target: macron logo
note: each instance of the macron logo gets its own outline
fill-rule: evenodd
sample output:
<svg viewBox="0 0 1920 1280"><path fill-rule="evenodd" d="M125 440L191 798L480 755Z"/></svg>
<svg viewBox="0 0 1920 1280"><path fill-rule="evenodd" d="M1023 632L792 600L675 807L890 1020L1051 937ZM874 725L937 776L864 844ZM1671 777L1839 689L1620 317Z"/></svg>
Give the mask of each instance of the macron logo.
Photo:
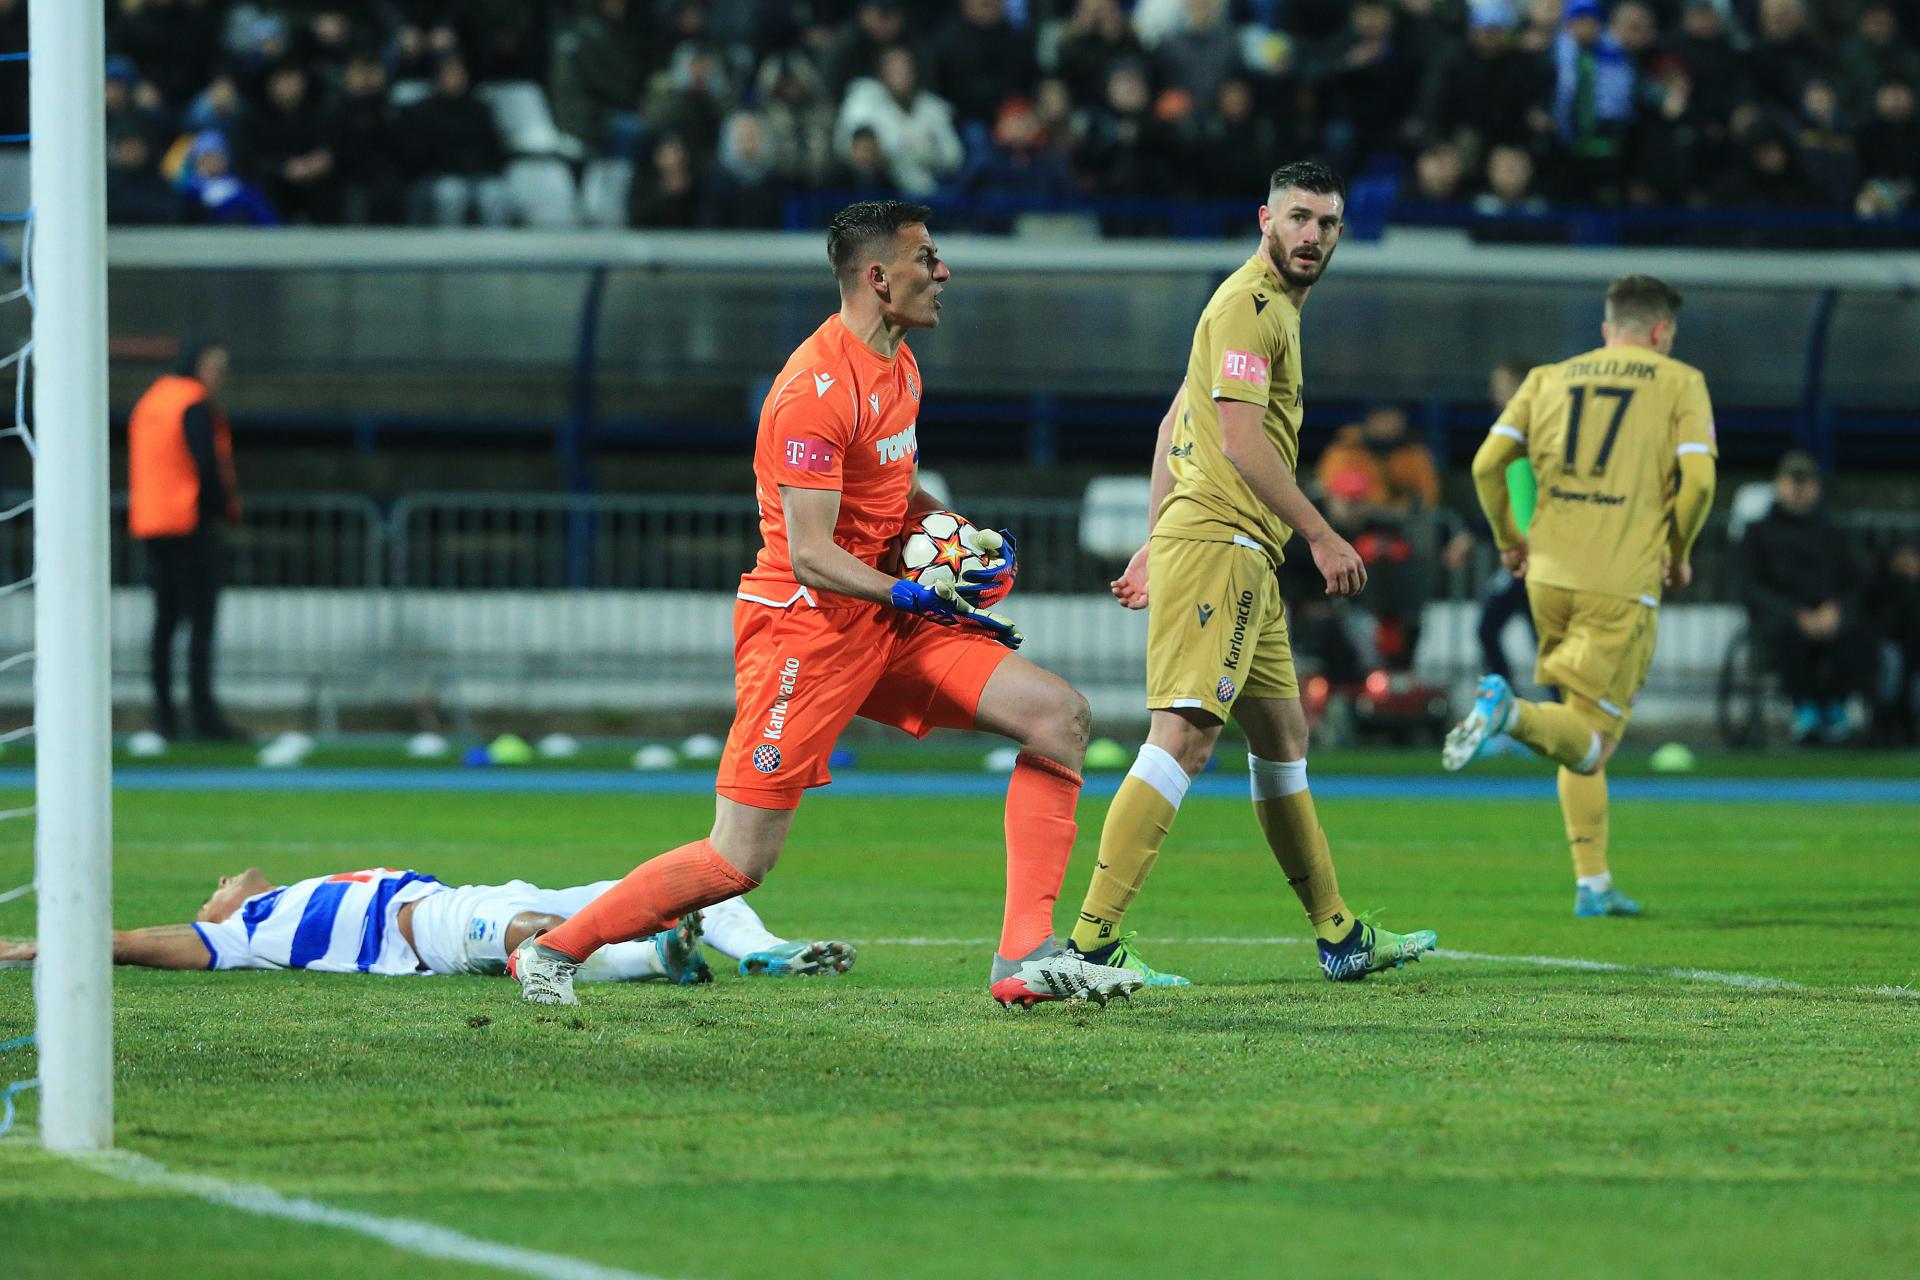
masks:
<svg viewBox="0 0 1920 1280"><path fill-rule="evenodd" d="M816 390L816 398L823 397L827 390L833 385L834 379L831 375L821 374L813 374Z"/></svg>

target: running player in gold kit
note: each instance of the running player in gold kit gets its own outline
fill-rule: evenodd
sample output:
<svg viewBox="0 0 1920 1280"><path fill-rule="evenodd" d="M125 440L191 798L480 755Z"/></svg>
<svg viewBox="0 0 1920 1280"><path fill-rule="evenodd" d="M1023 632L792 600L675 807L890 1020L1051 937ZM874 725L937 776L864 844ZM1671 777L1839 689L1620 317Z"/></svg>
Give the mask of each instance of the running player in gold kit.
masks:
<svg viewBox="0 0 1920 1280"><path fill-rule="evenodd" d="M1125 911L1144 884L1193 776L1203 770L1229 714L1248 737L1253 808L1267 842L1316 930L1323 972L1331 980L1352 980L1411 961L1437 944L1431 930L1400 936L1354 918L1342 898L1306 779L1307 721L1302 711L1276 572L1284 546L1297 530L1333 596L1355 596L1367 581L1363 562L1302 493L1295 479L1301 421L1300 313L1310 289L1328 266L1342 233L1345 190L1339 177L1318 164L1296 163L1275 171L1258 219L1262 238L1256 253L1218 287L1196 325L1185 381L1160 426L1152 468L1150 538L1111 587L1122 606L1147 609L1151 560L1147 687L1151 731L1104 819L1097 866L1071 938L1072 949L1091 962L1135 970L1149 986L1186 985L1186 980L1148 967L1121 930Z"/></svg>
<svg viewBox="0 0 1920 1280"><path fill-rule="evenodd" d="M1653 656L1661 588L1680 590L1691 582L1690 552L1712 506L1717 452L1711 407L1702 373L1670 356L1681 295L1659 279L1634 274L1614 280L1607 291L1602 348L1530 372L1472 463L1476 489L1508 570L1525 578L1540 645L1536 680L1561 690L1563 703L1519 700L1500 676L1483 677L1472 711L1447 737L1442 764L1451 771L1469 764L1487 739L1504 732L1559 764L1559 795L1576 870L1575 916L1635 915L1639 906L1614 887L1607 861L1608 823L1605 765L1619 743ZM1537 507L1527 537L1512 520L1505 475L1509 463L1527 457L1538 482Z"/></svg>

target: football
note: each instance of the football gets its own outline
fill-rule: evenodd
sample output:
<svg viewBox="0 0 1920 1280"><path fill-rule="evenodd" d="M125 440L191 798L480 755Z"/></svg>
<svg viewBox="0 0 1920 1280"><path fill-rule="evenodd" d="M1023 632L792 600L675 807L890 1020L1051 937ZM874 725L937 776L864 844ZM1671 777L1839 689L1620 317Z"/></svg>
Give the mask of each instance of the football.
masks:
<svg viewBox="0 0 1920 1280"><path fill-rule="evenodd" d="M993 529L978 529L963 517L950 511L933 511L908 526L899 548L901 576L928 587L961 582L961 575L970 570L995 568L1001 561L1002 536ZM990 607L1006 596L1012 585L1011 580L996 584L977 599L981 607Z"/></svg>

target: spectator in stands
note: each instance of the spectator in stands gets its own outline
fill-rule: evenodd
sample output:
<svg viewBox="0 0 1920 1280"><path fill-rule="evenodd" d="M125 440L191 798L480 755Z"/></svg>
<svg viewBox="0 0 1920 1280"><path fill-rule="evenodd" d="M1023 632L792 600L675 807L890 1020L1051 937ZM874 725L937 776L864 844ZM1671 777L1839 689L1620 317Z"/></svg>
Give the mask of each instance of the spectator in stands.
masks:
<svg viewBox="0 0 1920 1280"><path fill-rule="evenodd" d="M323 88L329 92L338 89L344 81L346 65L354 50L354 29L347 10L336 6L323 6L308 13L305 24L291 42L294 57L299 60L316 82L316 90Z"/></svg>
<svg viewBox="0 0 1920 1280"><path fill-rule="evenodd" d="M1335 477L1359 475L1367 480L1364 489L1348 497L1401 514L1416 507L1432 510L1439 504L1440 481L1431 451L1409 433L1405 411L1397 405L1383 404L1370 408L1362 422L1341 428L1322 456L1315 471L1322 486L1333 491Z"/></svg>
<svg viewBox="0 0 1920 1280"><path fill-rule="evenodd" d="M837 148L844 154L854 132L864 126L874 129L895 180L906 197L918 199L931 194L943 178L959 169L965 153L954 126L950 104L920 87L916 59L908 49L895 46L881 55L878 79L857 79L849 88L836 125Z"/></svg>
<svg viewBox="0 0 1920 1280"><path fill-rule="evenodd" d="M245 161L285 221L293 222L337 223L340 214L337 184L333 180L334 161L326 112L304 66L290 62L276 66L266 81L266 100L247 116L241 148Z"/></svg>
<svg viewBox="0 0 1920 1280"><path fill-rule="evenodd" d="M1916 121L1914 85L1892 77L1881 84L1874 94L1873 115L1859 131L1860 170L1870 187L1882 192L1891 212L1912 205L1916 183L1920 181L1920 121Z"/></svg>
<svg viewBox="0 0 1920 1280"><path fill-rule="evenodd" d="M1184 92L1194 103L1212 103L1223 80L1243 70L1238 34L1228 20L1224 0L1182 0L1182 22L1157 43L1152 51L1163 85Z"/></svg>
<svg viewBox="0 0 1920 1280"><path fill-rule="evenodd" d="M812 188L820 186L833 166L833 133L836 106L825 97L824 83L811 59L801 52L792 50L769 55L763 62L755 80L762 122L777 174L789 184Z"/></svg>
<svg viewBox="0 0 1920 1280"><path fill-rule="evenodd" d="M707 227L768 229L781 226L784 190L776 172L774 158L768 147L760 116L750 110L739 110L725 121L718 157L702 183L699 224Z"/></svg>
<svg viewBox="0 0 1920 1280"><path fill-rule="evenodd" d="M1683 6L1680 31L1667 43L1666 53L1685 67L1691 103L1708 130L1718 129L1720 138L1724 138L1725 127L1736 105L1752 96L1751 78L1741 54L1734 46L1717 0L1687 0Z"/></svg>
<svg viewBox="0 0 1920 1280"><path fill-rule="evenodd" d="M1839 54L1840 82L1846 106L1856 117L1870 113L1878 87L1889 79L1899 79L1911 84L1920 84L1920 52L1903 41L1898 15L1893 5L1882 0L1876 0L1861 9L1856 32L1844 43Z"/></svg>
<svg viewBox="0 0 1920 1280"><path fill-rule="evenodd" d="M169 174L188 205L190 220L221 224L269 226L279 224L280 219L264 193L232 172L231 151L223 134L210 130L180 138L163 163L163 174Z"/></svg>
<svg viewBox="0 0 1920 1280"><path fill-rule="evenodd" d="M1815 204L1818 196L1801 171L1787 131L1769 119L1750 127L1743 139L1745 162L1727 173L1710 189L1710 198L1718 205L1741 208L1803 208ZM1782 233L1759 227L1742 235L1749 244L1760 245L1781 243ZM1794 233L1786 232L1785 237L1791 241Z"/></svg>
<svg viewBox="0 0 1920 1280"><path fill-rule="evenodd" d="M226 378L230 356L222 341L185 343L175 372L156 381L133 407L128 424L129 532L144 548L155 596L151 651L154 730L168 740L180 736L173 694L173 653L175 637L183 621L189 628L190 726L194 737L228 742L242 736L220 710L214 692L215 629L224 558L224 527L240 519L240 506L230 429L217 400Z"/></svg>
<svg viewBox="0 0 1920 1280"><path fill-rule="evenodd" d="M1358 0L1352 7L1348 33L1317 66L1317 82L1325 121L1324 144L1336 167L1350 172L1364 169L1372 158L1395 149L1423 78L1420 57L1397 37L1395 10L1382 0Z"/></svg>
<svg viewBox="0 0 1920 1280"><path fill-rule="evenodd" d="M1071 17L1060 31L1056 63L1057 73L1066 83L1075 102L1083 106L1100 103L1107 98L1110 71L1118 65L1145 65L1146 52L1118 0L1077 0Z"/></svg>
<svg viewBox="0 0 1920 1280"><path fill-rule="evenodd" d="M447 55L438 65L432 95L401 112L400 125L412 154L419 193L433 222L441 226L463 226L471 217L488 226L505 225L511 218L511 203L503 175L506 159L505 147L490 109L471 93L464 62L458 55Z"/></svg>
<svg viewBox="0 0 1920 1280"><path fill-rule="evenodd" d="M232 75L223 72L215 77L189 104L183 116L183 123L188 130L196 133L211 130L230 136L244 132L246 106L236 81Z"/></svg>
<svg viewBox="0 0 1920 1280"><path fill-rule="evenodd" d="M440 65L446 58L459 52L458 32L450 23L440 21L429 11L423 11L416 20L403 21L394 28L385 53L393 78L397 81L433 81L437 76Z"/></svg>
<svg viewBox="0 0 1920 1280"><path fill-rule="evenodd" d="M181 107L210 80L219 46L220 9L201 3L183 3L179 0L120 0L110 29L109 46L113 52L125 55L155 84L165 102L176 108ZM26 49L25 42L8 48Z"/></svg>
<svg viewBox="0 0 1920 1280"><path fill-rule="evenodd" d="M1480 215L1493 217L1540 214L1546 210L1547 202L1535 189L1535 170L1531 154L1523 147L1511 144L1494 146L1488 154L1485 171L1485 190L1475 198L1474 208Z"/></svg>
<svg viewBox="0 0 1920 1280"><path fill-rule="evenodd" d="M1563 0L1525 0L1523 18L1515 38L1516 47L1525 53L1550 60L1550 53L1560 33L1563 14Z"/></svg>
<svg viewBox="0 0 1920 1280"><path fill-rule="evenodd" d="M644 228L687 228L697 225L698 191L694 168L687 147L677 136L669 134L660 137L654 142L650 165L646 171L635 175L629 198L629 221L632 226Z"/></svg>
<svg viewBox="0 0 1920 1280"><path fill-rule="evenodd" d="M1658 20L1649 5L1639 0L1619 0L1609 18L1608 27L1614 41L1634 66L1637 78L1644 79L1650 70L1659 40Z"/></svg>
<svg viewBox="0 0 1920 1280"><path fill-rule="evenodd" d="M861 0L853 25L841 32L834 42L825 65L828 92L833 97L844 98L856 80L878 78L882 53L906 46L905 17L897 0Z"/></svg>
<svg viewBox="0 0 1920 1280"><path fill-rule="evenodd" d="M1070 194L1075 186L1070 164L1057 152L1050 150L1031 103L1018 97L1009 99L1002 105L994 130L991 149L969 178L969 189L977 194L1016 197L1058 197Z"/></svg>
<svg viewBox="0 0 1920 1280"><path fill-rule="evenodd" d="M121 57L109 58L105 66L104 105L106 132L109 139L137 133L151 148L172 137L174 113L167 109L156 88L149 82L142 80L130 60Z"/></svg>
<svg viewBox="0 0 1920 1280"><path fill-rule="evenodd" d="M1271 173L1270 158L1294 150L1290 140L1284 145L1275 112L1257 110L1253 86L1244 74L1234 74L1221 82L1217 91L1214 111L1201 117L1195 146L1204 175L1204 194L1217 200L1243 199L1248 191L1259 191Z"/></svg>
<svg viewBox="0 0 1920 1280"><path fill-rule="evenodd" d="M140 132L129 131L109 139L107 146L108 163L105 192L107 221L116 225L160 225L180 222L184 216L179 192L160 175L149 140Z"/></svg>
<svg viewBox="0 0 1920 1280"><path fill-rule="evenodd" d="M550 5L530 3L526 0L467 0L449 9L460 31L460 47L469 60L474 78L481 83L500 81L542 81L549 73L552 42Z"/></svg>
<svg viewBox="0 0 1920 1280"><path fill-rule="evenodd" d="M1849 208L1859 188L1859 164L1857 143L1853 135L1841 125L1839 96L1829 83L1818 79L1807 82L1795 136L1796 161L1820 204L1832 208Z"/></svg>
<svg viewBox="0 0 1920 1280"><path fill-rule="evenodd" d="M1885 675L1875 711L1875 730L1886 745L1912 746L1920 743L1920 544L1909 538L1891 548L1869 588L1867 609L1883 645Z"/></svg>
<svg viewBox="0 0 1920 1280"><path fill-rule="evenodd" d="M1805 10L1800 0L1760 0L1758 37L1745 56L1757 95L1764 104L1791 111L1799 104L1808 80L1830 76L1832 71L1826 54L1807 27Z"/></svg>
<svg viewBox="0 0 1920 1280"><path fill-rule="evenodd" d="M652 79L644 115L652 132L675 134L686 147L696 172L718 147L721 126L736 102L727 67L719 51L704 42L690 41L677 46L669 67Z"/></svg>
<svg viewBox="0 0 1920 1280"><path fill-rule="evenodd" d="M864 198L884 198L898 196L899 190L875 130L872 126L863 125L856 128L848 139L844 153L830 171L823 185L823 190Z"/></svg>
<svg viewBox="0 0 1920 1280"><path fill-rule="evenodd" d="M1611 203L1619 200L1624 174L1622 166L1623 142L1636 114L1636 78L1633 63L1616 38L1602 26L1599 0L1568 0L1563 28L1553 47L1555 81L1552 111L1556 134L1565 151L1566 170L1561 182L1569 197L1584 203Z"/></svg>
<svg viewBox="0 0 1920 1280"><path fill-rule="evenodd" d="M996 125L1002 103L1014 96L1030 99L1038 74L1032 35L1009 21L1004 0L959 0L957 12L937 28L930 43L929 80L953 106L956 118L964 124Z"/></svg>
<svg viewBox="0 0 1920 1280"><path fill-rule="evenodd" d="M1114 195L1166 191L1174 179L1177 139L1172 130L1152 114L1149 84L1144 66L1126 62L1111 69L1104 104L1088 112L1075 162L1084 186L1096 195Z"/></svg>
<svg viewBox="0 0 1920 1280"><path fill-rule="evenodd" d="M1436 57L1430 67L1411 123L1414 138L1456 141L1476 155L1489 145L1522 144L1547 133L1552 123L1545 110L1551 81L1545 61L1519 49L1513 39L1514 13L1504 0L1473 6L1466 40Z"/></svg>
<svg viewBox="0 0 1920 1280"><path fill-rule="evenodd" d="M1459 147L1450 141L1441 141L1428 146L1416 157L1413 186L1402 193L1402 199L1418 204L1446 208L1466 205L1471 194L1466 179L1466 169Z"/></svg>
<svg viewBox="0 0 1920 1280"><path fill-rule="evenodd" d="M558 128L602 152L629 154L639 135L639 109L646 84L646 60L640 25L630 17L629 0L589 0L576 15L560 24L553 38L547 83L553 119Z"/></svg>
<svg viewBox="0 0 1920 1280"><path fill-rule="evenodd" d="M406 222L407 167L395 111L390 103L385 65L375 52L364 49L352 53L343 71L343 89L330 122L331 144L340 191L342 220L355 224L393 225Z"/></svg>
<svg viewBox="0 0 1920 1280"><path fill-rule="evenodd" d="M1820 472L1811 457L1796 451L1783 456L1776 473L1774 505L1767 516L1748 525L1737 546L1742 592L1754 633L1794 706L1794 736L1799 743L1844 741L1850 730L1846 699L1864 688L1863 676L1870 668L1869 636L1861 610L1864 579L1853 544L1822 508Z"/></svg>

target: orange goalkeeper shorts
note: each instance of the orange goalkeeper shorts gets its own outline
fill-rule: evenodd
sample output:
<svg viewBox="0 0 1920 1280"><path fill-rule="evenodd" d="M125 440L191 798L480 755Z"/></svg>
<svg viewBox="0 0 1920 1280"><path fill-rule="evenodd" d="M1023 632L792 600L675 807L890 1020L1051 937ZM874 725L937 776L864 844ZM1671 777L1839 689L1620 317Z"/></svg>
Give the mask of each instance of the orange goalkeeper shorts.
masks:
<svg viewBox="0 0 1920 1280"><path fill-rule="evenodd" d="M1010 651L983 633L964 626L942 627L880 604L774 607L742 600L735 609L736 716L718 768L717 789L722 796L761 809L796 809L804 790L830 783L829 757L842 731L856 715L924 737L935 728L973 728L983 687Z"/></svg>

